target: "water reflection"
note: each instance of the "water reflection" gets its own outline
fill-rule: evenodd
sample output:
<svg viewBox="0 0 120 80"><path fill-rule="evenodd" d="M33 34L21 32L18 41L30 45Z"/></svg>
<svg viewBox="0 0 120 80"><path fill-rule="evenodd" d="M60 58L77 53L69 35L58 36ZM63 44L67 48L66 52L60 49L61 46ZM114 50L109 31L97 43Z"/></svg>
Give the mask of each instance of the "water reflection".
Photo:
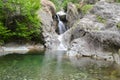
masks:
<svg viewBox="0 0 120 80"><path fill-rule="evenodd" d="M45 56L43 60L41 72L41 74L42 78L44 74L45 75L44 79L46 76L46 74L48 74L47 77L48 75L52 76L51 73L55 75L55 74L60 75L58 74L62 74L62 60L64 59L62 59L65 54L65 51L49 51L51 50L45 52ZM49 72L50 72L50 73L49 74Z"/></svg>

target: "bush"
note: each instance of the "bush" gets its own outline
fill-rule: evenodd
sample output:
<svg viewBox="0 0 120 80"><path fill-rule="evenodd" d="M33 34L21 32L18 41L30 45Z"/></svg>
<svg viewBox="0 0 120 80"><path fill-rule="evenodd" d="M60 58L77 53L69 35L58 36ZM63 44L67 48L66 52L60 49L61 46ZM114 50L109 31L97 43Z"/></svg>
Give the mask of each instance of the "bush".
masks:
<svg viewBox="0 0 120 80"><path fill-rule="evenodd" d="M6 42L9 41L13 41L11 40L18 39L15 41L21 40L25 40L29 41L34 40L35 36L36 38L40 39L41 33L40 22L37 18L37 16L36 12L40 7L40 1L38 0L0 0L0 39ZM36 33L37 35L37 36L35 35ZM39 41L41 40L37 40Z"/></svg>
<svg viewBox="0 0 120 80"><path fill-rule="evenodd" d="M62 8L65 10L67 9L67 3L69 2L76 3L77 3L81 0L58 0L60 1L56 0L49 0L51 1L55 4L57 12L58 11Z"/></svg>
<svg viewBox="0 0 120 80"><path fill-rule="evenodd" d="M84 5L81 9L84 14L85 14L93 8L93 5L89 4L85 4L87 5Z"/></svg>

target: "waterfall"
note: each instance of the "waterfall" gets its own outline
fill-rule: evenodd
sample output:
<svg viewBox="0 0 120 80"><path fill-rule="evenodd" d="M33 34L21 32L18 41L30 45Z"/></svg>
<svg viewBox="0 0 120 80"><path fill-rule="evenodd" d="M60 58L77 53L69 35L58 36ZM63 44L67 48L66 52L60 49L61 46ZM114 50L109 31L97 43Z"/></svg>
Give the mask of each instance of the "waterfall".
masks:
<svg viewBox="0 0 120 80"><path fill-rule="evenodd" d="M58 25L59 33L60 34L64 33L66 30L64 23L61 21L59 15L57 14L58 21Z"/></svg>
<svg viewBox="0 0 120 80"><path fill-rule="evenodd" d="M58 48L57 46L57 50L67 50L67 49L64 44L63 39L63 35L59 35L58 37L59 43L60 41Z"/></svg>
<svg viewBox="0 0 120 80"><path fill-rule="evenodd" d="M60 41L58 48L56 49L61 50L67 50L63 42L63 35L62 35L66 30L64 23L61 21L59 15L57 13L58 23L59 34L60 34L58 37L59 43Z"/></svg>

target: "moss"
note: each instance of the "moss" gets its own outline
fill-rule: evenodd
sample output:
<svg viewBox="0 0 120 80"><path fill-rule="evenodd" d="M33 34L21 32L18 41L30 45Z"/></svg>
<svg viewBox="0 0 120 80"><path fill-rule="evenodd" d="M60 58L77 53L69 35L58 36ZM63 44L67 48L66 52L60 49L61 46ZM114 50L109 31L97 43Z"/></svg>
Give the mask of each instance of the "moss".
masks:
<svg viewBox="0 0 120 80"><path fill-rule="evenodd" d="M4 41L2 40L0 40L0 46L4 44Z"/></svg>
<svg viewBox="0 0 120 80"><path fill-rule="evenodd" d="M120 48L118 51L118 52L120 56Z"/></svg>
<svg viewBox="0 0 120 80"><path fill-rule="evenodd" d="M116 26L117 26L118 29L120 29L120 22L118 22Z"/></svg>
<svg viewBox="0 0 120 80"><path fill-rule="evenodd" d="M120 3L120 0L116 0L116 2Z"/></svg>
<svg viewBox="0 0 120 80"><path fill-rule="evenodd" d="M85 4L87 5L84 5L81 9L84 14L85 14L90 11L93 7L93 5L89 4Z"/></svg>
<svg viewBox="0 0 120 80"><path fill-rule="evenodd" d="M96 17L98 22L102 23L106 23L106 20L100 16L98 16Z"/></svg>

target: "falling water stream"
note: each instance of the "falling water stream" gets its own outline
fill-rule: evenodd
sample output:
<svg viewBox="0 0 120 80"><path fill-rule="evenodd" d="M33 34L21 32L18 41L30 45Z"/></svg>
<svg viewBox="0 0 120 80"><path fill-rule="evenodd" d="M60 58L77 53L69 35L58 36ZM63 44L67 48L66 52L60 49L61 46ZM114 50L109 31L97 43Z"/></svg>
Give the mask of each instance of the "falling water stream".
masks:
<svg viewBox="0 0 120 80"><path fill-rule="evenodd" d="M59 34L58 38L59 42L60 42L58 47L57 50L67 50L67 49L64 44L63 41L63 34L66 30L64 23L61 21L59 15L57 15L58 21L58 27L60 36Z"/></svg>
<svg viewBox="0 0 120 80"><path fill-rule="evenodd" d="M63 34L66 30L64 23L61 21L59 15L57 15L58 20L58 24L59 34Z"/></svg>

